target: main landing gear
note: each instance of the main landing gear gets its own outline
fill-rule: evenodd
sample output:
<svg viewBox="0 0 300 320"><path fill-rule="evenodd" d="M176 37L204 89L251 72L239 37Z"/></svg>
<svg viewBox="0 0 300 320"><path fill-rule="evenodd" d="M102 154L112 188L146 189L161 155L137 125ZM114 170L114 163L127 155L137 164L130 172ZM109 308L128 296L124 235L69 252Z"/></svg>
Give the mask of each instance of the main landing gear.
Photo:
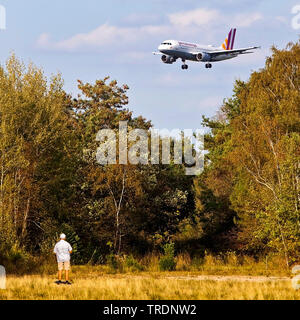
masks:
<svg viewBox="0 0 300 320"><path fill-rule="evenodd" d="M205 63L205 68L212 68L212 64L208 63L206 65Z"/></svg>
<svg viewBox="0 0 300 320"><path fill-rule="evenodd" d="M187 70L188 69L188 65L185 64L185 60L182 60L183 64L182 67L181 65L182 70Z"/></svg>

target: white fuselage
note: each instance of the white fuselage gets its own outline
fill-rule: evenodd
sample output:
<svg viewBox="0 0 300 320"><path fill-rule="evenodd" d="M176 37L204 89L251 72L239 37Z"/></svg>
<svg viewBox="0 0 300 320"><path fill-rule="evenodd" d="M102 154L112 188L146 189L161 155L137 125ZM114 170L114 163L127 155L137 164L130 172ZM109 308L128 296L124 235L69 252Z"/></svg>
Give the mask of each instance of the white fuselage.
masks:
<svg viewBox="0 0 300 320"><path fill-rule="evenodd" d="M157 49L163 54L184 60L199 61L196 57L197 54L204 52L209 54L210 50L211 52L223 49L219 47L210 46L212 45L207 46L188 42L184 41L170 40L165 40ZM210 57L209 60L204 60L201 62L205 62L209 61L213 62L225 60L233 58L238 55L235 53L228 54L224 49L224 55L222 54L214 57Z"/></svg>

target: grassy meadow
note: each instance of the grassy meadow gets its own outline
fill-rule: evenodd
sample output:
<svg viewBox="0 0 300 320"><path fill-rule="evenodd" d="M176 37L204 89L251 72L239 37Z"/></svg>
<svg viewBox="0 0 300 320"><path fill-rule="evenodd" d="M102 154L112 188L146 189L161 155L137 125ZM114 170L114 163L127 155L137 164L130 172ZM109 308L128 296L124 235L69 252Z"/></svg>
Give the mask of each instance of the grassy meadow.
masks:
<svg viewBox="0 0 300 320"><path fill-rule="evenodd" d="M174 274L172 278L162 274L158 275L149 273L137 275L130 274L102 275L91 277L87 277L76 273L73 277L74 282L72 286L62 285L55 285L55 276L27 276L19 277L9 276L7 280L7 290L0 291L0 299L19 300L99 300L128 300L135 299L150 300L179 299L213 300L220 299L224 300L231 299L237 300L244 299L272 300L283 299L287 299L296 300L300 299L300 291L292 289L290 279L250 280L242 280L237 279L225 281L215 280L199 280L195 274L193 279L182 273L178 278Z"/></svg>
<svg viewBox="0 0 300 320"><path fill-rule="evenodd" d="M179 255L176 259L176 270L163 272L159 270L158 264L159 258L155 256L149 256L128 265L125 259L119 263L115 269L108 265L96 266L73 266L71 275L72 286L54 284L56 277L55 265L45 266L41 269L40 274L22 275L7 275L7 290L0 290L0 299L21 300L124 300L138 299L147 300L181 299L212 300L220 299L224 300L231 299L238 300L245 299L268 300L287 299L296 300L300 299L300 290L293 290L291 283L292 273L284 267L284 261L278 258L271 259L267 264L265 260L256 262L249 258L244 258L243 262L233 255L225 261L209 255L201 262L197 260L191 260L185 255Z"/></svg>

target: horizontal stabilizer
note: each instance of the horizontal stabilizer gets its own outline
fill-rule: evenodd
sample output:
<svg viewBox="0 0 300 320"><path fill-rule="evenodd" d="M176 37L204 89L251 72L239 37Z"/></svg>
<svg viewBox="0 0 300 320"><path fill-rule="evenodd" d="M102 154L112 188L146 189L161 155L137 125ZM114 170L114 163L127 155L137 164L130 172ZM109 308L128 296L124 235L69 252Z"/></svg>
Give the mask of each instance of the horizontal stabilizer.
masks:
<svg viewBox="0 0 300 320"><path fill-rule="evenodd" d="M243 48L239 49L227 50L222 50L212 51L208 53L213 56L220 55L235 54L239 54L252 53L247 51L251 50L258 49L262 48L260 46L256 46L256 47Z"/></svg>

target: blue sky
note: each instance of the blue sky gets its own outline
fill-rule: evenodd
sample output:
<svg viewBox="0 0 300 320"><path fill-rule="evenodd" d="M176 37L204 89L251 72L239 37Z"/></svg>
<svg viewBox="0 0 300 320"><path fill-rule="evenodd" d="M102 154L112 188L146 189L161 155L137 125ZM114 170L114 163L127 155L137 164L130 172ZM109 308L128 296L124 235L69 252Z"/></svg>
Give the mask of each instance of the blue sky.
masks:
<svg viewBox="0 0 300 320"><path fill-rule="evenodd" d="M282 49L289 41L297 41L299 32L291 27L292 9L300 0L275 1L271 0L225 0L221 1L163 0L142 1L138 0L113 0L109 1L89 0L41 0L0 0L0 4L5 6L7 13L7 29L0 32L1 45L0 58L3 65L12 50L26 63L32 61L38 66L43 68L47 77L60 71L65 81L65 89L75 95L77 94L77 78L90 83L107 76L129 85L130 109L137 115L141 115L151 120L155 127L173 129L195 129L201 127L201 115L213 116L222 104L223 99L231 95L234 79L247 79L252 71L263 67L265 58L270 53L269 49L273 44ZM159 57L151 54L164 39L178 39L206 44L221 45L228 33L231 27L238 27L235 46L242 47L256 45L261 45L262 49L251 55L247 55L231 60L214 64L212 69L205 69L203 63L189 63L190 67L186 72L181 70L179 61L172 65L166 65L161 62Z"/></svg>

